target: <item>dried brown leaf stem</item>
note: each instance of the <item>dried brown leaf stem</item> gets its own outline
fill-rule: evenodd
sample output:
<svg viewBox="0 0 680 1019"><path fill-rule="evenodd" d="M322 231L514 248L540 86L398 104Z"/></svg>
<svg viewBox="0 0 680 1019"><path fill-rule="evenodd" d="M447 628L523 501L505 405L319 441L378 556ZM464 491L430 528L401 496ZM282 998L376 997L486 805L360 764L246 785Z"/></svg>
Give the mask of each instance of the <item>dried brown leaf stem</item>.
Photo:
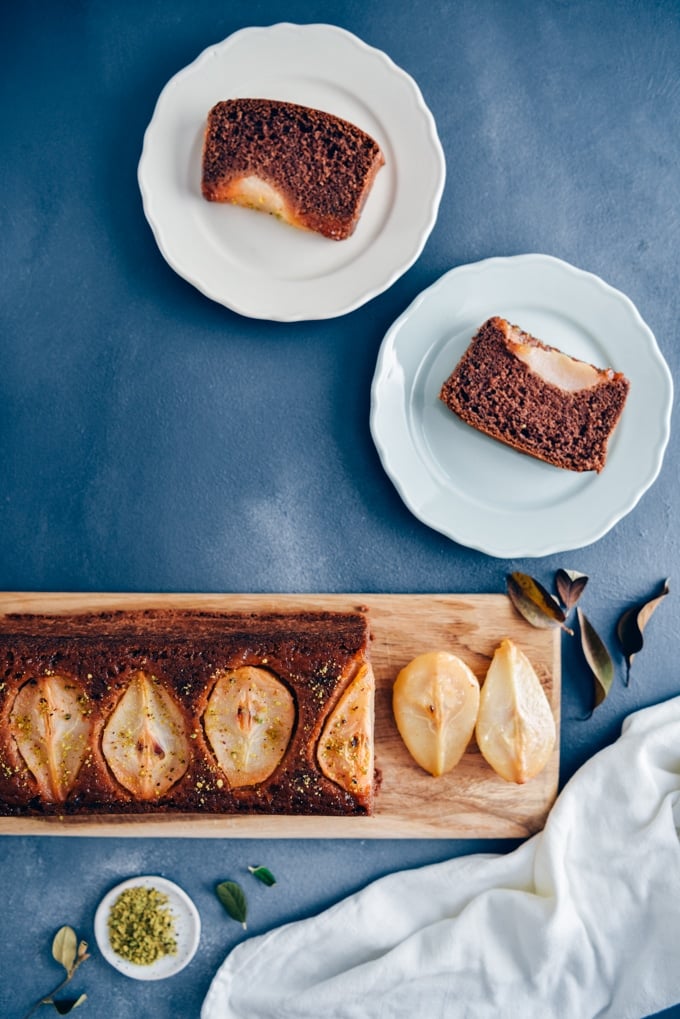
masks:
<svg viewBox="0 0 680 1019"><path fill-rule="evenodd" d="M53 940L52 949L53 958L65 968L67 974L52 991L37 1001L22 1018L27 1019L35 1014L44 1005L52 1005L58 1013L64 1015L69 1013L85 1001L87 996L83 994L69 1002L56 1000L56 997L71 980L81 964L89 958L88 947L85 941L78 942L74 929L64 926L58 930Z"/></svg>

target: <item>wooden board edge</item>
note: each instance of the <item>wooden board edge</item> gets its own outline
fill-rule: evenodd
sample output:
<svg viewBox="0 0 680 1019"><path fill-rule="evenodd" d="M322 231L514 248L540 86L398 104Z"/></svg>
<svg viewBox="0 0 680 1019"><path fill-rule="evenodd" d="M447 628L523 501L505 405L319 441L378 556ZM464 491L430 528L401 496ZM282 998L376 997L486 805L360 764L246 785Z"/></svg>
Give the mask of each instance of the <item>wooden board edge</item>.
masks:
<svg viewBox="0 0 680 1019"><path fill-rule="evenodd" d="M424 828L421 823L396 823L392 818L376 815L372 817L352 818L322 816L300 817L233 818L228 816L216 818L195 817L179 819L175 816L165 821L154 818L127 820L123 814L114 822L97 818L96 825L74 819L17 817L0 819L0 836L164 838L249 839L319 839L430 840L437 841L446 840L525 839L541 829L546 818L535 818L535 825L509 824L504 828L485 829L482 825L474 836L468 828L453 824L449 827Z"/></svg>

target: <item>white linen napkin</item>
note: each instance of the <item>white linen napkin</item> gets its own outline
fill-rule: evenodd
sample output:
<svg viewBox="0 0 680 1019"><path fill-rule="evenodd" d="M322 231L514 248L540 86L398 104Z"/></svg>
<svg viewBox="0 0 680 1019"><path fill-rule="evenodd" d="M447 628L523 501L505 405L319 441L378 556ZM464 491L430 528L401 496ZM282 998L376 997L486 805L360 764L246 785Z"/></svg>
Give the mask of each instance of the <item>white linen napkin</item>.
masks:
<svg viewBox="0 0 680 1019"><path fill-rule="evenodd" d="M542 831L507 855L478 854L387 876L315 917L287 925L235 947L216 974L202 1008L201 1019L525 1019L639 1019L680 1001L680 848L676 827L680 827L680 697L635 713L625 720L620 738L585 764L562 790Z"/></svg>

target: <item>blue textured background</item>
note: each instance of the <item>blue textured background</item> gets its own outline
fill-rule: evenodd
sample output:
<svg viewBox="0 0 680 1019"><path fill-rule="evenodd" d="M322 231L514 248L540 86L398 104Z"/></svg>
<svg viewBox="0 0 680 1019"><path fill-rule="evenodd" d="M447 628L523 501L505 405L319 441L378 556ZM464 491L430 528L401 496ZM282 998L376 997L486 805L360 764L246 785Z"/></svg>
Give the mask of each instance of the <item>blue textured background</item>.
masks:
<svg viewBox="0 0 680 1019"><path fill-rule="evenodd" d="M189 0L4 4L1 18L0 247L0 590L501 592L508 569L523 568L549 582L558 565L589 573L588 615L607 638L623 606L650 593L664 576L680 577L677 504L678 443L673 436L661 476L634 511L597 544L566 556L504 562L458 546L413 519L382 470L368 430L369 390L380 341L391 323L421 290L453 266L495 255L545 251L601 276L633 299L676 375L680 197L680 9L676 0L656 2L465 0L383 4ZM243 26L331 20L381 49L416 78L436 119L449 173L437 224L419 261L387 292L347 317L320 323L278 324L243 319L203 297L164 263L143 215L135 174L144 132L163 84L202 50ZM215 880L241 876L248 863L267 863L280 879L275 888L252 887L250 934L313 913L386 872L482 849L508 849L512 843L401 841L243 841L3 837L0 841L1 939L0 1017L17 1017L60 976L48 953L53 930L68 922L91 941L94 909L108 887L135 873L160 873L179 882L197 902L204 923L200 952L188 969L164 985L130 982L94 957L75 982L90 998L82 1013L126 1019L196 1017L213 972L242 934L213 897ZM591 721L578 721L588 700L588 682L572 648L564 648L563 779L597 749L615 737L627 712L680 692L673 600L655 618L631 688L618 686Z"/></svg>

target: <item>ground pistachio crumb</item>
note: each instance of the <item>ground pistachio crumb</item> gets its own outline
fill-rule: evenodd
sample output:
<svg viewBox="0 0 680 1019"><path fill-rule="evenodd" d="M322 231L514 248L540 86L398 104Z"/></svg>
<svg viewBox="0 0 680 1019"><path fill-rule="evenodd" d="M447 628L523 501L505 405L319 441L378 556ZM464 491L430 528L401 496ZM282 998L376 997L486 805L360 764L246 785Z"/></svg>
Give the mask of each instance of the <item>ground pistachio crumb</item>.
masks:
<svg viewBox="0 0 680 1019"><path fill-rule="evenodd" d="M124 890L115 901L109 914L108 925L111 947L121 957L137 965L150 965L162 957L177 954L177 943L174 918L167 905L169 897L152 887L135 886Z"/></svg>

